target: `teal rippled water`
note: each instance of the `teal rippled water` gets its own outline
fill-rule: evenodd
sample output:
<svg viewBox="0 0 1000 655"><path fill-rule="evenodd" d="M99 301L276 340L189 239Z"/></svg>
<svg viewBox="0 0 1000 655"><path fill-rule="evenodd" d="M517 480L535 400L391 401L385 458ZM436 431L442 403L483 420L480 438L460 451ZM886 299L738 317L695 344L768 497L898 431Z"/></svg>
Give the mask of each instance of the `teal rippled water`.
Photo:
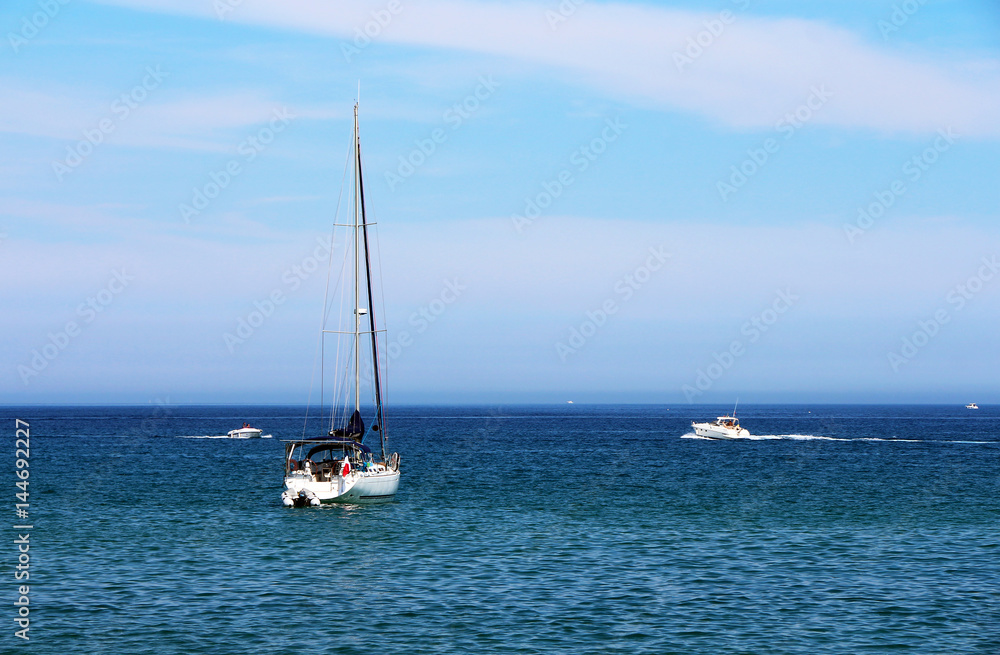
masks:
<svg viewBox="0 0 1000 655"><path fill-rule="evenodd" d="M391 444L404 458L398 500L381 506L286 509L280 505L282 439L302 434L302 407L0 408L12 445L15 415L32 423L32 639L23 652L44 653L812 653L1000 653L1000 408L868 406L759 406L741 410L742 424L765 439L727 442L691 438L690 421L713 418L726 408L570 405L542 407L401 408L389 416ZM243 440L184 438L224 434L247 420L275 439ZM10 482L10 507L14 502L12 447L1 458ZM13 621L8 619L4 645L13 646Z"/></svg>

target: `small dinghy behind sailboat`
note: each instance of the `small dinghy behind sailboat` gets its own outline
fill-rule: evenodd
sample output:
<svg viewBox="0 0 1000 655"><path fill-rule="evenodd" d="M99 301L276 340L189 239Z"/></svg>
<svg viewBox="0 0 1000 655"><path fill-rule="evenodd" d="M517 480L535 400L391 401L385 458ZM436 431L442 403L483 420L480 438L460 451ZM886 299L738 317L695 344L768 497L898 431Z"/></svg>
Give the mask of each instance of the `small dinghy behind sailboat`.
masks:
<svg viewBox="0 0 1000 655"><path fill-rule="evenodd" d="M344 264L340 280L341 317L344 329L327 329L331 303L324 299L323 327L320 338L321 381L325 370L327 335L336 335L337 343L335 368L339 374L333 392L328 427L324 436L285 441L283 504L287 506L315 506L325 503L367 503L391 500L398 490L400 458L396 452L386 457L386 434L383 400L383 361L380 357L379 338L386 333L376 326L372 263L373 255L369 247L369 229L373 224L366 216L358 124L358 105L355 103L352 154L354 173L352 222L334 227L346 228L347 238L343 240ZM378 452L364 442L377 440ZM372 416L367 429L364 413ZM325 394L321 383L321 398Z"/></svg>

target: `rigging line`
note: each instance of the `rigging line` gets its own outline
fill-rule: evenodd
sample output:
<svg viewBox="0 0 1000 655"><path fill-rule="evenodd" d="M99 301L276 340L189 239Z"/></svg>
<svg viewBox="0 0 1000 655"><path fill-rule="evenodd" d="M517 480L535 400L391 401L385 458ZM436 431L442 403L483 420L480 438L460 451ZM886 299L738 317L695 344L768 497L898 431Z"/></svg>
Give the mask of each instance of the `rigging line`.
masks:
<svg viewBox="0 0 1000 655"><path fill-rule="evenodd" d="M309 391L307 397L307 402L303 424L302 437L305 438L308 424L308 420L311 403L311 398L314 387L315 376L317 359L321 359L315 356L310 379ZM323 335L321 331L317 345L317 350L320 350L322 345Z"/></svg>
<svg viewBox="0 0 1000 655"><path fill-rule="evenodd" d="M338 291L334 295L339 298L339 304L337 325L340 327L344 325L344 307L347 301L347 294L346 290L347 278L345 274L348 261L351 253L350 244L350 240L347 236L345 231L343 257L340 274L337 284ZM343 336L338 335L337 340L337 355L334 370L340 372L344 342ZM334 394L331 398L331 403L339 408L341 400L338 394L346 388L342 386L339 387L335 386L334 390ZM331 424L335 418L332 413L331 418ZM331 310L332 308L332 297L331 299ZM348 352L346 356L351 355Z"/></svg>
<svg viewBox="0 0 1000 655"><path fill-rule="evenodd" d="M325 400L324 396L325 392L324 382L325 378L323 374L325 370L325 335L321 333L320 341L321 345L321 358L320 373L321 371L320 408L319 417L320 425L322 425L324 421L324 406L323 404Z"/></svg>
<svg viewBox="0 0 1000 655"><path fill-rule="evenodd" d="M331 414L331 421L330 430L334 429L337 421L343 422L343 413L348 402L349 388L347 380L349 375L353 349L351 339L339 333L336 338L338 343L335 371L338 377L335 377L335 392L331 399L336 411ZM342 276L338 286L339 305L338 312L338 327L345 327L345 308L348 303L348 288L349 281L346 272L348 261L352 259L352 250L351 241L346 229L345 230L342 268L345 272ZM353 144L351 154L353 158Z"/></svg>
<svg viewBox="0 0 1000 655"><path fill-rule="evenodd" d="M344 274L347 268L347 262L349 255L348 249L344 247L344 258L341 264L339 277L337 279L337 289L340 291L333 294L341 299L337 317L337 327L342 326L344 321L344 305L345 299L344 286L346 283L346 278ZM337 355L334 361L334 370L339 372L340 368L342 343L342 337L337 336ZM331 297L329 305L327 308L327 321L329 321L329 313L333 306L333 297ZM336 405L339 399L334 396L330 398L331 409ZM348 244L351 241L345 237L344 244ZM334 419L332 412L330 418L331 424ZM338 388L334 386L334 394L336 394ZM324 339L326 335L324 332Z"/></svg>
<svg viewBox="0 0 1000 655"><path fill-rule="evenodd" d="M338 200L334 223L334 226L331 227L327 277L326 282L326 288L324 294L324 301L323 324L320 328L325 327L329 314L329 306L333 304L329 302L330 296L329 294L334 248L336 242L335 238L336 234L336 223L339 218L339 214L343 197L343 193L347 170L350 164L350 152L348 152L348 158L345 164L344 175ZM340 274L342 277L343 271L343 267ZM338 285L340 278L338 275Z"/></svg>
<svg viewBox="0 0 1000 655"><path fill-rule="evenodd" d="M333 254L336 227L331 227L330 253L327 277L326 289L324 297L321 326L317 347L319 355L321 379L320 402L320 421L322 426L324 393L323 384L324 346L324 335L322 331L325 326L327 318L327 308L326 308ZM314 355L314 362L311 374L302 434L304 439L307 431L309 413L311 405L311 397L314 387L316 367L316 359ZM344 184L351 157L351 150L349 147L346 159L343 178L333 223L337 225L343 194Z"/></svg>
<svg viewBox="0 0 1000 655"><path fill-rule="evenodd" d="M332 270L333 252L333 248L335 241L336 227L339 221L339 214L341 209L345 185L346 187L346 177L350 164L352 147L348 147L345 163L341 186L338 198L333 226L331 226L331 231L330 252L326 292L328 293L324 297L324 303L328 298L330 275ZM324 311L324 326L327 316Z"/></svg>
<svg viewBox="0 0 1000 655"><path fill-rule="evenodd" d="M333 297L330 293L330 281L334 257L334 251L337 241L336 236L340 212L343 206L344 192L346 185L346 176L351 164L353 144L348 147L345 157L345 163L335 217L331 230L331 235L326 288L324 296L323 324L321 328L321 336L325 345L325 335L322 331L328 323L333 304ZM340 288L344 277L346 258L342 264L334 288ZM339 368L341 344L338 338L335 359L335 367ZM331 425L335 416L336 398L331 396ZM321 384L325 386L325 363L321 373ZM325 387L321 394L325 402ZM353 142L353 130L352 128L351 141ZM320 416L321 426L324 418ZM340 313L342 318L342 307Z"/></svg>
<svg viewBox="0 0 1000 655"><path fill-rule="evenodd" d="M354 340L354 361L355 369L354 386L355 411L359 411L361 406L360 391L361 360L360 331L362 317L360 313L361 293L361 229L364 196L360 156L359 98L354 107L354 148L354 176L355 194L353 235L354 239L355 253L353 268L354 276L353 314Z"/></svg>
<svg viewBox="0 0 1000 655"><path fill-rule="evenodd" d="M341 423L346 426L347 419L349 388L348 377L350 373L350 368L346 366L343 369L343 376L340 381L335 404L336 409L332 408L331 414L330 431L336 428L336 419L339 418ZM349 361L351 353L349 351L347 354Z"/></svg>
<svg viewBox="0 0 1000 655"><path fill-rule="evenodd" d="M373 401L377 410L377 423L380 428L380 443L383 453L383 461L385 457L386 434L384 407L388 402L388 331L384 328L380 330L370 330L373 342L373 348L376 352L372 359L372 368L374 380L381 380L380 384L372 387ZM383 317L386 317L384 286L380 255L381 251L378 226L378 220L368 220L365 216L365 236L366 268L368 272L369 310L372 314L371 318L374 319L373 305L376 301L372 296L371 260L373 256L378 272L378 279L375 283L379 290L377 300L380 305ZM375 249L374 254L369 250L368 228L374 228ZM378 357L378 348L376 340L377 332L382 332L382 356ZM364 155L361 151L358 143L360 163L364 161ZM368 206L368 214L375 214Z"/></svg>
<svg viewBox="0 0 1000 655"><path fill-rule="evenodd" d="M325 336L323 332L329 317L329 294L332 271L334 250L337 224L343 196L343 188L349 161L349 153L348 160L345 164L344 174L336 208L333 227L331 225L329 246L328 267L325 286L320 338L321 346L321 361L320 418L320 424L323 424L323 413L325 398Z"/></svg>
<svg viewBox="0 0 1000 655"><path fill-rule="evenodd" d="M324 322L324 326L328 323L329 317L329 313L334 303L334 298L337 294L336 293L331 296L325 297ZM339 287L343 279L346 268L346 256L339 272L335 288ZM334 228L334 233L331 241L330 264L330 269L332 270L333 251L335 243L335 235L336 231ZM329 273L328 275L328 289L329 287ZM345 244L347 241L345 237Z"/></svg>
<svg viewBox="0 0 1000 655"><path fill-rule="evenodd" d="M340 333L337 337L337 360L334 370L343 377L336 380L334 390L331 399L331 405L330 430L336 429L338 422L345 425L349 390L348 376L351 370L349 362L353 360L353 341ZM340 290L340 305L338 323L343 325L344 309L348 294L346 288L347 282L346 277L341 281ZM344 254L345 267L347 261L350 257L350 251L345 247ZM349 239L345 239L345 244L349 243ZM347 346L345 350L345 341Z"/></svg>
<svg viewBox="0 0 1000 655"><path fill-rule="evenodd" d="M341 418L347 402L347 393L348 389L347 376L349 372L349 367L344 365L345 358L350 359L351 350L349 347L345 348L340 338L338 338L338 353L337 362L335 370L342 374L340 379L335 378L336 387L331 395L331 409L330 430L335 427L334 423Z"/></svg>
<svg viewBox="0 0 1000 655"><path fill-rule="evenodd" d="M382 382L380 386L381 400L378 404L379 408L388 403L388 370L389 366L388 349L388 330L383 327L383 337L384 347L382 359L376 357L373 366L378 366L382 374ZM377 283L379 291L378 301L381 306L381 315L384 319L387 315L385 307L384 279L380 256L381 250L377 217L375 221L367 222L367 226L374 227L374 237L376 250L374 259L378 269L378 278ZM384 448L386 436L384 422L385 418L383 413L380 419L381 439ZM374 215L377 213L372 210L370 213ZM366 253L368 245L366 237ZM371 283L369 271L369 284ZM374 301L370 300L369 305ZM361 160L363 161L363 154Z"/></svg>
<svg viewBox="0 0 1000 655"><path fill-rule="evenodd" d="M378 360L377 328L375 319L371 275L371 267L363 188L362 160L360 144L360 140L358 136L357 147L358 185L359 189L362 229L365 253L365 264L369 322L371 331L372 359L372 369L374 373L374 379L373 383L376 401L376 419L378 423L382 458L383 462L386 460L383 415Z"/></svg>
<svg viewBox="0 0 1000 655"><path fill-rule="evenodd" d="M374 231L377 252L376 261L378 269L379 301L381 305L381 316L386 317L387 315L385 308L384 279L381 264L381 249L379 237L379 230L376 223ZM389 383L388 378L389 371L388 342L388 331L385 327L383 337L385 346L384 351L384 378L383 401L388 402ZM383 431L383 438L386 436Z"/></svg>

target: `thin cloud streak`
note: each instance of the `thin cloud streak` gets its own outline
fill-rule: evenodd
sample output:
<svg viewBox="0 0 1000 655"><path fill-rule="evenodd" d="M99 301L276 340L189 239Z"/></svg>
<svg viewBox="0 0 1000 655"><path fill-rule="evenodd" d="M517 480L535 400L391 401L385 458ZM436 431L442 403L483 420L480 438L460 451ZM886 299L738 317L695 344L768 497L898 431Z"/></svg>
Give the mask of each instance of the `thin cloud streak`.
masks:
<svg viewBox="0 0 1000 655"><path fill-rule="evenodd" d="M94 130L102 119L113 125L113 132L105 135L108 143L124 146L162 148L224 153L231 151L242 130L265 124L273 118L275 111L288 108L296 120L323 120L347 118L343 112L320 107L302 107L253 91L238 91L224 94L194 95L157 102L150 100L124 113L125 105L113 105L114 97L98 100L92 91L86 94L63 88L28 88L16 81L4 80L6 102L0 118L0 133L6 133L72 141L85 139L85 130Z"/></svg>
<svg viewBox="0 0 1000 655"><path fill-rule="evenodd" d="M548 6L523 3L480 3L467 0L431 0L416 7L408 5L378 33L377 42L467 51L531 61L574 72L580 82L639 104L692 112L736 128L767 128L800 105L814 85L826 85L837 98L814 119L815 124L871 129L887 133L928 133L949 125L964 135L1000 137L1000 76L979 60L977 81L966 79L968 62L933 61L930 53L922 60L864 43L854 33L816 21L756 18L740 13L692 64L679 71L674 56L717 15L620 4L585 5L553 31L545 16ZM316 0L294 0L277 5L259 0L245 0L226 15L224 21L269 26L350 40L372 20L372 12L385 9L383 1L332 5ZM107 5L220 20L210 2L155 0L101 0Z"/></svg>

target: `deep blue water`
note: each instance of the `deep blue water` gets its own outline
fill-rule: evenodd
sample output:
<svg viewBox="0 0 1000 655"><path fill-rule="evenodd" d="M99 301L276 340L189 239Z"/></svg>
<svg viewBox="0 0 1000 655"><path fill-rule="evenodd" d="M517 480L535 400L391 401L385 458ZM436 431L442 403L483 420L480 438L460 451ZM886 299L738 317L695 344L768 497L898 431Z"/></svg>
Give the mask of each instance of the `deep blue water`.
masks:
<svg viewBox="0 0 1000 655"><path fill-rule="evenodd" d="M302 407L0 407L4 438L0 475L7 479L11 539L0 554L7 583L1 606L2 650L44 653L804 653L999 653L1000 638L1000 407L872 406L761 406L740 408L741 421L762 440L710 441L687 437L691 420L713 418L728 407L558 406L396 408L387 420L392 449L402 454L402 479L397 501L380 506L285 509L280 503L283 439L302 435ZM14 422L17 416L31 424L31 642L14 639ZM182 438L223 434L247 421L276 437L267 441Z"/></svg>

